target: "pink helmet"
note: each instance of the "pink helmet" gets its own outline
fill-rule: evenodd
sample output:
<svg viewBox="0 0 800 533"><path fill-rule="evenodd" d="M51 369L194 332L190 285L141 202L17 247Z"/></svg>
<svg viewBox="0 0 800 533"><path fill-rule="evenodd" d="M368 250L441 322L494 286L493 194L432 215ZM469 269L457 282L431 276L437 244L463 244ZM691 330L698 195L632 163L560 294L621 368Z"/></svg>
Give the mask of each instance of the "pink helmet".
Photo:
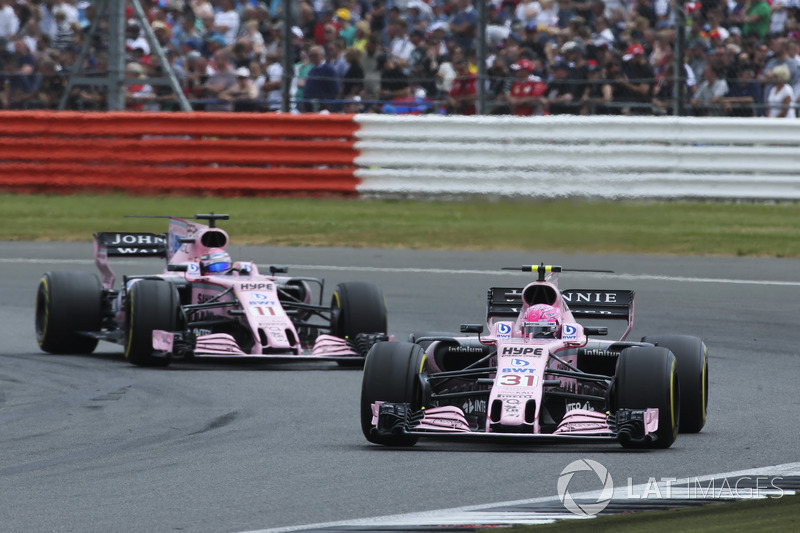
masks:
<svg viewBox="0 0 800 533"><path fill-rule="evenodd" d="M233 264L230 256L224 249L215 248L210 250L200 258L201 274L218 273L223 273L229 270Z"/></svg>
<svg viewBox="0 0 800 533"><path fill-rule="evenodd" d="M526 311L523 323L523 331L526 336L543 337L555 337L561 326L561 313L558 308L544 304L535 304Z"/></svg>

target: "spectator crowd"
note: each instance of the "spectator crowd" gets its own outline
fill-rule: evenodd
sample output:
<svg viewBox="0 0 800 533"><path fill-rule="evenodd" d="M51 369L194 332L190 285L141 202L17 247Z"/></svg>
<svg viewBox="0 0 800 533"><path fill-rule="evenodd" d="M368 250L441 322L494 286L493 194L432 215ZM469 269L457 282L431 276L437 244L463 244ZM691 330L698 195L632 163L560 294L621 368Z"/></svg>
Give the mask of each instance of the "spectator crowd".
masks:
<svg viewBox="0 0 800 533"><path fill-rule="evenodd" d="M480 84L486 97L485 113L503 115L583 114L672 115L676 96L685 104L687 114L702 116L760 116L797 118L800 93L800 0L704 0L683 3L685 30L683 62L674 61L677 14L672 0L486 0L486 76L478 79L478 11L472 0L291 0L289 40L284 43L283 0L140 0L150 27L187 98L196 110L273 112L281 109L284 47L292 58L291 107L294 112L347 112L477 114ZM103 75L108 69L108 19L100 14L98 32L89 32L97 10L96 2L73 0L0 0L0 109L56 109L85 43L89 48L80 70L87 75ZM170 86L147 82L163 76L163 69L131 7L126 5L125 47L126 107L132 110L175 110L179 107ZM68 108L82 110L106 109L103 84L74 86L66 98ZM682 71L676 84L676 63Z"/></svg>

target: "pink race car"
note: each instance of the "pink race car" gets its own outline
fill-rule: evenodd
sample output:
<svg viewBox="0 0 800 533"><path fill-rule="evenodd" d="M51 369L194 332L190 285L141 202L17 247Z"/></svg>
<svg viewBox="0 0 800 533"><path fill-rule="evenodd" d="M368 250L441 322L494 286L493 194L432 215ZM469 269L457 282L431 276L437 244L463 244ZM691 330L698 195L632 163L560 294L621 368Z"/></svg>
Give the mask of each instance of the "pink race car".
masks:
<svg viewBox="0 0 800 533"><path fill-rule="evenodd" d="M103 280L87 272L47 272L39 284L36 303L36 336L42 351L60 354L84 354L93 352L100 339L123 345L126 358L133 364L143 366L166 366L175 358L245 358L252 357L288 360L332 360L347 366L361 366L368 351L375 342L387 340L387 311L382 291L374 284L363 282L344 282L335 287L330 305L322 304L324 281L318 278L278 276L287 272L287 267L271 266L269 275L259 273L257 265L251 262L234 262L225 250L229 240L227 233L215 225L218 220L227 220L229 215L197 214L193 219L208 221L208 226L179 217L169 217L169 234L101 232L94 235L95 261ZM121 288L115 288L115 276L108 262L109 257L160 257L166 260L165 272L155 275L125 276ZM313 303L312 286L319 290L318 302Z"/></svg>
<svg viewBox="0 0 800 533"><path fill-rule="evenodd" d="M666 448L672 445L679 432L699 432L705 424L708 395L708 359L706 346L699 338L676 335L647 336L640 342L625 341L633 326L634 292L627 290L560 290L556 282L562 266L524 266L521 271L538 273L538 279L523 288L489 288L487 318L488 335L482 335L483 325L461 325L461 332L479 335L412 334L409 342L381 342L372 347L365 361L361 400L361 425L367 441L388 446L411 446L420 438L472 439L510 441L546 439L560 440L615 440L625 447ZM590 338L608 334L608 327L582 326L576 319L621 319L628 323L617 342Z"/></svg>

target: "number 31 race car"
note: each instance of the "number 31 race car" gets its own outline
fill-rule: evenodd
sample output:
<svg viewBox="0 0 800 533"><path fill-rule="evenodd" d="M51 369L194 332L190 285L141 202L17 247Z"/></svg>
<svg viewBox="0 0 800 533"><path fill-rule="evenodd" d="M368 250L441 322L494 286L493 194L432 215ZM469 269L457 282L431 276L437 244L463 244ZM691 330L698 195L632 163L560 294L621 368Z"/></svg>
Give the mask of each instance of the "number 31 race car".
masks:
<svg viewBox="0 0 800 533"><path fill-rule="evenodd" d="M322 304L324 281L318 278L278 276L287 272L287 267L271 266L269 275L261 275L253 262L233 262L225 250L229 240L227 233L215 225L218 220L227 220L229 215L199 214L194 217L169 217L169 234L103 232L94 234L95 262L103 279L86 272L46 272L39 285L36 302L36 333L39 346L46 352L62 354L91 354L100 339L123 345L126 358L133 364L143 366L165 366L174 358L210 357L333 360L345 365L360 366L374 342L387 340L387 312L382 291L374 284L363 282L345 282L336 286L329 307ZM109 257L161 257L166 259L166 269L162 274L125 276L121 288L115 288L115 276L108 262ZM313 303L312 286L319 290L318 303ZM190 219L207 221L208 225L196 223Z"/></svg>
<svg viewBox="0 0 800 533"><path fill-rule="evenodd" d="M461 325L461 332L475 335L412 334L409 342L380 342L371 348L364 366L361 402L362 431L369 442L391 446L411 446L420 438L479 439L509 441L546 439L559 440L615 440L625 447L666 448L672 445L679 432L699 432L705 424L708 395L708 362L706 345L698 338L678 335L647 336L640 342L625 341L633 326L634 292L626 290L558 290L557 279L561 266L523 266L522 271L538 273L538 279L521 289L493 287L488 291L487 336L482 325ZM599 340L588 337L608 334L607 327L582 326L576 319L624 319L628 324L618 341Z"/></svg>

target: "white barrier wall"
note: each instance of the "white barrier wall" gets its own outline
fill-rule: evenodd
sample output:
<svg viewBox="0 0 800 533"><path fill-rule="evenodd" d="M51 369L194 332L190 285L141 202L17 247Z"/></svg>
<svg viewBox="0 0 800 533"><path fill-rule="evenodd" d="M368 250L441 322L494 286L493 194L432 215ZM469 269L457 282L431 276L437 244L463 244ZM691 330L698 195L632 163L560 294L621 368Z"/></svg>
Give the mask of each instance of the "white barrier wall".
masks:
<svg viewBox="0 0 800 533"><path fill-rule="evenodd" d="M494 196L633 198L691 198L759 200L800 200L800 119L628 117L611 116L469 117L357 115L357 177L363 181L357 188L362 194L419 195L476 194Z"/></svg>

